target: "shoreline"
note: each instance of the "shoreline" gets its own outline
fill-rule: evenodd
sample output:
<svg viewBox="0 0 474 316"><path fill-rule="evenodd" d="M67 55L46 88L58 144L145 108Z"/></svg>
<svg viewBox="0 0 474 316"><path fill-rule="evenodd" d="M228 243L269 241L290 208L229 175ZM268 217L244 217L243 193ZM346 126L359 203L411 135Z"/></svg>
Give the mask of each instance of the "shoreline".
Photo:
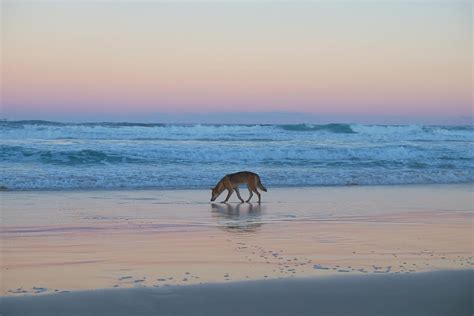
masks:
<svg viewBox="0 0 474 316"><path fill-rule="evenodd" d="M0 189L0 194L5 193L16 193L14 192L23 193L50 192L113 192L122 191L126 192L147 191L172 191L170 192L179 191L208 191L208 186L192 187L187 188L181 187L136 187L124 188L120 187L114 188L71 188L57 189L59 188L51 189L31 189L19 190L15 189L13 190L8 188L4 189ZM471 186L471 189L474 189L474 182L448 182L444 183L417 183L395 184L355 184L333 185L305 185L283 186L271 186L266 189L313 189L336 188L347 188L358 187L362 188L381 187L413 187L436 186Z"/></svg>
<svg viewBox="0 0 474 316"><path fill-rule="evenodd" d="M250 281L194 285L184 285L154 288L142 287L127 289L103 289L33 296L1 297L1 315L89 315L93 314L110 315L255 315L383 315L448 315L471 316L473 311L473 299L474 270L424 272L402 275L333 276L329 277Z"/></svg>

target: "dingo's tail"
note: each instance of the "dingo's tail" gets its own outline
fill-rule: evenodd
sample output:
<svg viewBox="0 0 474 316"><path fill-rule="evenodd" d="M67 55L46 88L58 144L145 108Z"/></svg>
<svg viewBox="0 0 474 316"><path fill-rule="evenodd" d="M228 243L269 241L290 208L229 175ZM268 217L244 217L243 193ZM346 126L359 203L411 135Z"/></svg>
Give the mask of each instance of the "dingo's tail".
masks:
<svg viewBox="0 0 474 316"><path fill-rule="evenodd" d="M257 180L257 184L258 188L259 188L265 192L267 192L267 189L265 188L261 182L260 177L258 177Z"/></svg>

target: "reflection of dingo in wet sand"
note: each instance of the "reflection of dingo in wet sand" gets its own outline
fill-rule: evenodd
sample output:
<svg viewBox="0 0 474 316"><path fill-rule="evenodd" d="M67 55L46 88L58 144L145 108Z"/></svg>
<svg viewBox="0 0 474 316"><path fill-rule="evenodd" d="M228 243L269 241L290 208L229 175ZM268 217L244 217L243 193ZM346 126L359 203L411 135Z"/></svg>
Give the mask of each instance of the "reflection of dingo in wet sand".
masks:
<svg viewBox="0 0 474 316"><path fill-rule="evenodd" d="M224 190L228 190L228 194L226 198L223 203L227 202L234 191L235 191L240 201L243 203L244 201L240 195L239 188L240 184L246 184L249 191L250 195L246 202L250 202L254 191L257 195L259 204L261 201L261 196L257 189L258 188L266 192L268 191L261 182L260 178L257 174L246 171L230 174L223 177L212 190L212 194L211 201L215 201L215 200Z"/></svg>
<svg viewBox="0 0 474 316"><path fill-rule="evenodd" d="M241 216L241 211L245 212L245 217L250 218L259 216L262 209L261 205L255 204L235 204L234 205L230 204L211 204L212 210L213 211L222 213L223 216L229 219L239 219Z"/></svg>
<svg viewBox="0 0 474 316"><path fill-rule="evenodd" d="M261 217L261 204L244 204L241 203L237 204L211 204L212 216L217 222L217 227L226 231L235 233L242 232L253 232L258 230L263 224Z"/></svg>

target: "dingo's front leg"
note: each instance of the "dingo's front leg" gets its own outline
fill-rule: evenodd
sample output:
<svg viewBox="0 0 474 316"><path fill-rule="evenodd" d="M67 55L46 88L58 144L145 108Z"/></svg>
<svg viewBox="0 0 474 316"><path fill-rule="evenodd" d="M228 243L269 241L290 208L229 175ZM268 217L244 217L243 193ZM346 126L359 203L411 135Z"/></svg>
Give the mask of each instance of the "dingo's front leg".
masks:
<svg viewBox="0 0 474 316"><path fill-rule="evenodd" d="M238 186L237 188L236 186L235 190L238 197L242 204L244 201L240 194Z"/></svg>
<svg viewBox="0 0 474 316"><path fill-rule="evenodd" d="M220 203L227 203L234 190L232 189L228 189L228 194L225 200Z"/></svg>

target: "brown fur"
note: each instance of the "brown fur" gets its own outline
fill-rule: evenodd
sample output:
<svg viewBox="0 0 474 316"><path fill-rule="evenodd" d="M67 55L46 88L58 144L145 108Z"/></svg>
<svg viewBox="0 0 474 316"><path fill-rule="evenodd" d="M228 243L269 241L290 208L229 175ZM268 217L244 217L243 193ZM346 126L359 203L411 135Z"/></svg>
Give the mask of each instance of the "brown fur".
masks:
<svg viewBox="0 0 474 316"><path fill-rule="evenodd" d="M215 201L215 200L224 190L228 190L228 194L226 198L222 203L227 203L227 202L234 191L235 191L239 200L243 203L244 201L240 195L239 186L243 184L247 184L247 187L250 193L250 195L246 202L250 202L254 191L257 195L259 204L261 201L261 194L258 192L257 187L263 191L268 192L261 182L259 175L252 172L242 171L224 176L216 185L212 190L211 201Z"/></svg>

